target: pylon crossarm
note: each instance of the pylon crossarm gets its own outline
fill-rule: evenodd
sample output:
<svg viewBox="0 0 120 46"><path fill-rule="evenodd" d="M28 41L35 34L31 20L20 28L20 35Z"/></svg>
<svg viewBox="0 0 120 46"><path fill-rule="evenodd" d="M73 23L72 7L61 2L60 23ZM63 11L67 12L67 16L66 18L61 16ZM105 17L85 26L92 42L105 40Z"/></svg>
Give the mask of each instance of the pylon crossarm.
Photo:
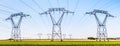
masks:
<svg viewBox="0 0 120 46"><path fill-rule="evenodd" d="M65 9L63 8L49 8L48 12L49 11L51 12L58 11L65 11Z"/></svg>
<svg viewBox="0 0 120 46"><path fill-rule="evenodd" d="M99 13L108 14L108 12L103 10L94 9L94 11L92 12Z"/></svg>
<svg viewBox="0 0 120 46"><path fill-rule="evenodd" d="M47 12L39 13L39 15L48 14L50 13L46 11Z"/></svg>
<svg viewBox="0 0 120 46"><path fill-rule="evenodd" d="M12 17L10 18L18 16L23 15L23 12L19 12L21 13L17 13L13 14L9 17Z"/></svg>
<svg viewBox="0 0 120 46"><path fill-rule="evenodd" d="M96 13L91 12L87 12L84 14L88 14L93 15Z"/></svg>
<svg viewBox="0 0 120 46"><path fill-rule="evenodd" d="M63 11L65 13L70 13L74 14L74 12L67 10Z"/></svg>

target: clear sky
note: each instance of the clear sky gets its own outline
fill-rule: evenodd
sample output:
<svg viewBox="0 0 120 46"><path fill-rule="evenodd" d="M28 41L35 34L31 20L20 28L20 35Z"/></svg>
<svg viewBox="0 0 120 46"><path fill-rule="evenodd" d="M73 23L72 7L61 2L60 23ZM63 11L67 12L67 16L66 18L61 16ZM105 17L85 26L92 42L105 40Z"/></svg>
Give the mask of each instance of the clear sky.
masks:
<svg viewBox="0 0 120 46"><path fill-rule="evenodd" d="M52 24L49 16L48 15L44 15L42 16L37 13L41 13L48 10L48 8L59 8L57 7L68 9L66 10L74 11L75 13L74 15L70 14L66 15L66 13L63 19L62 26L62 33L67 35L67 37L66 35L67 39L69 37L68 35L71 34L72 34L72 38L83 38L92 37L96 37L97 27L96 21L93 15L85 15L85 12L93 11L93 9L98 9L107 11L114 16L116 17L112 18L108 18L107 23L107 27L108 37L120 37L120 16L119 18L120 12L120 0L0 0L0 39L6 39L10 38L11 30L12 26L10 21L5 21L5 19L9 17L12 14L20 12L25 12L23 13L28 14L32 17L28 17L24 18L23 19L21 27L21 33L23 38L38 38L38 33L43 33L42 38L47 38L47 35L45 34L51 33ZM99 16L100 19L104 18L100 16ZM98 14L103 16L105 14ZM56 19L58 18L56 17L55 17ZM56 14L55 16L57 16Z"/></svg>

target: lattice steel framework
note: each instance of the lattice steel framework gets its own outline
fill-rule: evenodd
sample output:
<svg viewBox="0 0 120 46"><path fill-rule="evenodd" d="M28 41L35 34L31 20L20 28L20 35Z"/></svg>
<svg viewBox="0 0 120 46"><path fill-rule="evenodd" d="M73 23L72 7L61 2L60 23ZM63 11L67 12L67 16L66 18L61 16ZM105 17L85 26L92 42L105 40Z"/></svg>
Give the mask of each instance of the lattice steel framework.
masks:
<svg viewBox="0 0 120 46"><path fill-rule="evenodd" d="M95 40L99 41L104 40L104 41L109 39L106 38L108 37L106 25L106 21L108 17L115 17L113 16L107 12L108 11L94 9L94 11L90 12L86 12L86 14L94 15L97 22L98 27L97 30L97 39ZM103 21L100 21L100 17L99 19L97 15L96 14L98 13L105 14L105 17Z"/></svg>
<svg viewBox="0 0 120 46"><path fill-rule="evenodd" d="M6 20L10 20L12 24L12 27L11 38L15 40L13 41L17 41L21 40L21 32L20 28L23 17L25 17L30 16L22 13L24 12L19 12L21 13L16 13L11 15L11 16L6 19ZM18 22L13 21L16 20L12 18L16 17L19 16L21 17L19 18Z"/></svg>
<svg viewBox="0 0 120 46"><path fill-rule="evenodd" d="M42 13L40 13L40 15L47 14L49 14L53 25L52 30L52 34L51 41L54 41L55 36L58 36L61 42L62 40L62 35L61 28L61 24L64 14L67 13L67 14L70 13L75 13L73 12L72 12L63 8L49 8L49 10ZM56 20L55 22L55 19L52 15L51 13L53 12L62 12L62 14L57 22ZM60 29L56 30L55 29L56 27Z"/></svg>

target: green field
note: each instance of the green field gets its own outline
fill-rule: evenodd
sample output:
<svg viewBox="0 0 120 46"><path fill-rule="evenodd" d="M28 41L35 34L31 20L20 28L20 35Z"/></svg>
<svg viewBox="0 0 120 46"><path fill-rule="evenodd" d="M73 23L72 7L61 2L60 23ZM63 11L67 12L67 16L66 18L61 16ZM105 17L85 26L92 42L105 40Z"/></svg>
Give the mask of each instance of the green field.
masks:
<svg viewBox="0 0 120 46"><path fill-rule="evenodd" d="M120 41L108 41L110 42L106 41L107 42L101 41L102 42L94 41L65 41L61 42L55 41L56 42L44 41L23 41L19 42L7 41L0 41L0 46L42 46L40 45L44 46L42 45L47 46L120 46Z"/></svg>

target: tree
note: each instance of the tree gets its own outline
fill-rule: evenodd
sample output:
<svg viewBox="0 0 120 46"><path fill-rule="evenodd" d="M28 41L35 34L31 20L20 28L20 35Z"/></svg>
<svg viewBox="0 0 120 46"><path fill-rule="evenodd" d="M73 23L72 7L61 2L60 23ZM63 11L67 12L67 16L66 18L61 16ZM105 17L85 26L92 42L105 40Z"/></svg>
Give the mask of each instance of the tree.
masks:
<svg viewBox="0 0 120 46"><path fill-rule="evenodd" d="M93 37L88 37L89 40L95 40L95 38Z"/></svg>

